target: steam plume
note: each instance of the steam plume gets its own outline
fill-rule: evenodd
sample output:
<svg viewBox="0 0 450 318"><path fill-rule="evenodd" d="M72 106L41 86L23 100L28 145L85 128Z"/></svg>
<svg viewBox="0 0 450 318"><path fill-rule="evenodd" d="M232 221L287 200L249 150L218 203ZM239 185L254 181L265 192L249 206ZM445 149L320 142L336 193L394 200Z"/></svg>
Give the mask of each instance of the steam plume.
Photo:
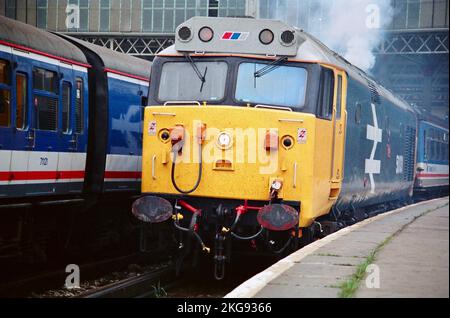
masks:
<svg viewBox="0 0 450 318"><path fill-rule="evenodd" d="M332 49L363 70L368 71L374 66L376 59L373 51L383 40L383 28L391 23L393 16L393 10L390 0L302 0L278 0L274 18L279 19L303 29L315 36Z"/></svg>

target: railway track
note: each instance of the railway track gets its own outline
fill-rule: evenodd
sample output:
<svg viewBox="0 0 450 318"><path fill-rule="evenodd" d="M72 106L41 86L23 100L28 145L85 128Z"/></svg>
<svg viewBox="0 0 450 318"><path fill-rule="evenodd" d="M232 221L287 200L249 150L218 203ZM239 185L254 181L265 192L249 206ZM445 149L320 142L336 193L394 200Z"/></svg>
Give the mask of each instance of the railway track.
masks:
<svg viewBox="0 0 450 318"><path fill-rule="evenodd" d="M83 292L85 287L95 290L102 287L95 288L96 283L102 284L102 280L106 281L115 279L114 274L118 277L140 272L146 269L145 267L159 267L167 261L163 258L155 260L154 265L144 265L146 256L137 253L128 255L116 257L79 265L80 272L86 284L81 290L71 289L66 289L62 287L68 274L62 267L60 270L51 270L44 272L38 272L22 278L8 282L0 284L0 297L32 297L43 298L52 297L52 291L55 297L61 297L65 290L68 295L77 295Z"/></svg>
<svg viewBox="0 0 450 318"><path fill-rule="evenodd" d="M79 295L73 298L153 298L165 296L165 290L175 285L176 283L174 266L169 266L153 271L134 277L125 279Z"/></svg>

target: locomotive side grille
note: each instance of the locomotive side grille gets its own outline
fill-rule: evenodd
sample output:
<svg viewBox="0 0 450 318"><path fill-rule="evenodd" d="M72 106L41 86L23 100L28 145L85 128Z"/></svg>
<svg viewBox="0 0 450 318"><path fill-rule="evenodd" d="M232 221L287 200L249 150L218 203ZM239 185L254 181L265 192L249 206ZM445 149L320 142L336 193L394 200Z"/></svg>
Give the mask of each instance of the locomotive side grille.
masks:
<svg viewBox="0 0 450 318"><path fill-rule="evenodd" d="M414 173L415 151L415 144L416 128L409 126L407 126L406 129L404 146L404 150L403 173L403 181L413 181L414 177Z"/></svg>
<svg viewBox="0 0 450 318"><path fill-rule="evenodd" d="M373 82L368 81L368 85L371 93L371 99L372 103L379 104L380 104L380 96L378 91L376 87Z"/></svg>
<svg viewBox="0 0 450 318"><path fill-rule="evenodd" d="M44 130L53 131L57 131L57 118L58 98L45 96L35 95L35 103L37 107L37 129Z"/></svg>

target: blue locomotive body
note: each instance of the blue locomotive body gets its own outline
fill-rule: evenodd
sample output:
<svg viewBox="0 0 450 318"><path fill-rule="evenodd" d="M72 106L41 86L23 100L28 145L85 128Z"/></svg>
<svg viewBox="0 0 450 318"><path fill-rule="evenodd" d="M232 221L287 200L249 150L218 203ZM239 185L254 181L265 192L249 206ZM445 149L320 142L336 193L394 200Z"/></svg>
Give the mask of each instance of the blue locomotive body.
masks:
<svg viewBox="0 0 450 318"><path fill-rule="evenodd" d="M416 124L416 114L406 103L400 100L381 87L368 80L367 84L350 78L348 86L347 99L347 126L346 137L343 186L339 201L336 206L338 210L354 210L394 201L409 199L412 194L414 179Z"/></svg>

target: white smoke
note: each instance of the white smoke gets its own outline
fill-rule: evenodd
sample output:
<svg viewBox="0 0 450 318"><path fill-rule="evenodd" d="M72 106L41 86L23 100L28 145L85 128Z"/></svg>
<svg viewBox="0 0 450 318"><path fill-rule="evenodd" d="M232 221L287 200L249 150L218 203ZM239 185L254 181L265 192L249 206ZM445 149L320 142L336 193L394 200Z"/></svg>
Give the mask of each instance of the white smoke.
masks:
<svg viewBox="0 0 450 318"><path fill-rule="evenodd" d="M278 0L275 18L296 26L312 34L333 50L341 55L353 64L366 71L370 70L377 60L373 50L383 42L383 28L391 23L394 11L391 5L391 0Z"/></svg>

